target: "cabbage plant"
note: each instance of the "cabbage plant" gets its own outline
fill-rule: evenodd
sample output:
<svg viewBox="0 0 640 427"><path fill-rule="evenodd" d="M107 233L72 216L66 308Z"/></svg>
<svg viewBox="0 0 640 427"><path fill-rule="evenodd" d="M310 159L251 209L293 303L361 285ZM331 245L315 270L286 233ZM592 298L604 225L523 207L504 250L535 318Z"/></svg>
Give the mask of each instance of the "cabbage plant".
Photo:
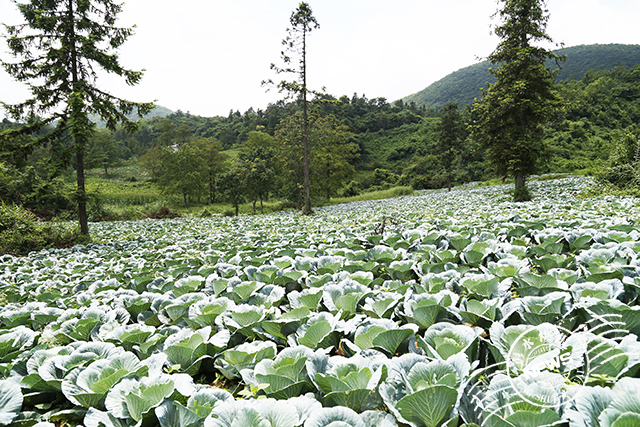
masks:
<svg viewBox="0 0 640 427"><path fill-rule="evenodd" d="M138 323L123 325L113 322L101 326L98 333L98 337L104 341L113 343L123 348L128 351L140 351L140 345L146 343L149 337L155 333L156 327Z"/></svg>
<svg viewBox="0 0 640 427"><path fill-rule="evenodd" d="M321 404L311 396L304 395L284 400L277 400L270 398L254 400L239 400L229 399L214 407L210 414L204 421L204 427L233 427L238 426L263 427L296 427L304 424L310 415L322 410Z"/></svg>
<svg viewBox="0 0 640 427"><path fill-rule="evenodd" d="M621 378L612 388L596 387L581 387L574 397L572 407L566 414L570 427L622 427L640 425L640 379L634 378Z"/></svg>
<svg viewBox="0 0 640 427"><path fill-rule="evenodd" d="M551 324L545 323L536 326L526 325L513 325L505 328L502 324L495 322L490 329L491 343L495 346L489 348L494 350L494 356L497 361L506 363L505 369L518 373L529 371L539 371L551 367L557 367L559 363L559 357L562 345L562 336L557 327Z"/></svg>
<svg viewBox="0 0 640 427"><path fill-rule="evenodd" d="M418 329L417 325L411 324L400 325L394 321L386 319L367 319L358 326L354 334L354 344L363 350L369 349L373 349L381 351L390 356L394 355L402 343L407 340L416 333Z"/></svg>
<svg viewBox="0 0 640 427"><path fill-rule="evenodd" d="M303 345L311 349L320 349L324 348L337 347L340 336L340 327L345 323L340 320L340 311L335 316L330 313L324 312L319 312L309 317L305 323L299 326L295 333L288 336L288 342L291 347L299 345Z"/></svg>
<svg viewBox="0 0 640 427"><path fill-rule="evenodd" d="M176 333L169 336L164 342L162 350L167 356L169 364L181 371L194 376L199 370L202 360L210 358L226 346L230 337L229 331L225 329L212 334L212 328L208 326L195 331L185 328Z"/></svg>
<svg viewBox="0 0 640 427"><path fill-rule="evenodd" d="M489 427L519 427L523 426L540 427L545 427L559 424L561 420L561 408L564 403L564 394L565 380L561 375L547 372L529 373L513 378L499 373L493 377L483 397L475 401L480 407L482 411L481 419L477 424Z"/></svg>
<svg viewBox="0 0 640 427"><path fill-rule="evenodd" d="M176 426L189 427L199 427L203 425L205 420L211 413L215 409L225 402L234 401L233 395L225 390L208 387L203 387L189 396L186 406L176 400L168 399L154 409L155 414L161 427L172 427Z"/></svg>
<svg viewBox="0 0 640 427"><path fill-rule="evenodd" d="M494 299L484 299L479 301L474 299L467 299L465 298L461 300L459 309L456 313L465 321L474 326L479 326L485 329L489 329L493 323L498 317L498 307L502 305L502 300L498 298Z"/></svg>
<svg viewBox="0 0 640 427"><path fill-rule="evenodd" d="M627 335L619 341L589 332L581 332L572 335L563 343L563 347L570 350L565 358L570 369L580 368L585 384L591 384L608 383L616 380L624 376L635 376L640 368L640 343L635 335Z"/></svg>
<svg viewBox="0 0 640 427"><path fill-rule="evenodd" d="M104 409L104 399L108 391L123 378L134 376L146 376L148 372L148 366L142 363L133 353L124 352L105 359L99 359L94 361L86 367L75 369L64 378L61 385L61 389L66 398L74 404L87 408L94 407Z"/></svg>
<svg viewBox="0 0 640 427"><path fill-rule="evenodd" d="M220 317L221 323L234 335L239 339L243 339L248 338L255 339L260 332L258 329L262 321L266 319L269 312L265 307L246 304L240 304L231 310L225 311Z"/></svg>
<svg viewBox="0 0 640 427"><path fill-rule="evenodd" d="M373 291L366 286L352 279L347 279L337 283L331 283L323 286L323 303L331 313L335 315L340 311L343 319L351 317L355 314L361 300L370 295Z"/></svg>
<svg viewBox="0 0 640 427"><path fill-rule="evenodd" d="M401 422L416 427L423 427L456 426L458 422L456 410L460 395L463 391L469 374L470 365L466 356L461 353L450 357L447 361L441 360L430 361L424 356L409 353L396 358L392 359L389 365L389 375L386 381L379 386L380 393L389 410Z"/></svg>
<svg viewBox="0 0 640 427"><path fill-rule="evenodd" d="M217 318L222 314L229 310L233 310L235 307L235 303L226 297L218 297L213 296L202 299L189 306L188 317L190 321L195 323L201 327L210 326L214 326Z"/></svg>
<svg viewBox="0 0 640 427"><path fill-rule="evenodd" d="M453 315L459 296L448 290L443 290L435 294L414 294L411 292L407 292L402 307L401 313L409 323L417 324L420 328L425 329L436 323Z"/></svg>
<svg viewBox="0 0 640 427"><path fill-rule="evenodd" d="M553 292L540 296L528 296L516 299L504 305L501 309L502 315L506 318L510 318L515 313L523 319L519 321L512 321L512 323L521 323L533 325L539 325L543 323L551 323L560 325L564 328L570 330L573 326L576 313L572 312L571 295L567 292Z"/></svg>
<svg viewBox="0 0 640 427"><path fill-rule="evenodd" d="M110 389L105 398L105 406L110 415L120 419L133 421L139 426L152 409L156 408L176 391L183 396L189 396L195 392L192 378L185 374L168 375L164 374L159 374L148 377L134 378L126 378Z"/></svg>
<svg viewBox="0 0 640 427"><path fill-rule="evenodd" d="M324 395L325 406L344 406L359 412L376 409L382 406L382 400L378 392L378 386L387 378L387 368L385 364L388 360L383 354L375 351L369 351L356 354L351 357L335 356L330 357L326 363L318 364L311 363L307 365L309 375L316 386Z"/></svg>
<svg viewBox="0 0 640 427"><path fill-rule="evenodd" d="M515 289L519 296L543 296L549 293L568 290L568 286L567 282L558 279L551 274L539 275L531 273L524 273L514 278L516 284L519 285Z"/></svg>
<svg viewBox="0 0 640 427"><path fill-rule="evenodd" d="M31 349L36 342L37 338L40 334L22 325L6 330L0 330L0 367L2 366L23 364L25 363L24 357L28 354L27 350Z"/></svg>
<svg viewBox="0 0 640 427"><path fill-rule="evenodd" d="M393 315L396 307L402 299L402 295L397 292L379 292L377 294L365 297L364 303L361 308L361 311L371 317L380 319L385 318L391 318Z"/></svg>
<svg viewBox="0 0 640 427"><path fill-rule="evenodd" d="M323 350L314 351L304 346L286 348L279 353L274 360L268 359L263 359L257 363L254 369L245 369L240 372L244 382L248 385L252 385L257 389L262 389L263 393L269 397L280 399L286 399L297 396L309 391L314 391L315 387L308 375L307 363L322 365L326 364L327 358Z"/></svg>
<svg viewBox="0 0 640 427"><path fill-rule="evenodd" d="M257 363L263 359L271 359L275 358L276 352L276 344L270 341L255 341L248 343L244 343L232 348L223 351L214 363L216 367L226 378L230 379L240 377L240 372L244 369L253 369Z"/></svg>
<svg viewBox="0 0 640 427"><path fill-rule="evenodd" d="M17 417L21 410L23 402L23 396L19 382L13 378L0 380L0 425L9 425Z"/></svg>
<svg viewBox="0 0 640 427"><path fill-rule="evenodd" d="M447 360L452 356L461 353L466 354L470 360L475 360L477 354L479 343L479 337L482 332L482 328L474 328L464 325L456 325L442 322L430 326L424 333L424 337L416 336L416 344L424 353L428 357L432 359L440 359Z"/></svg>

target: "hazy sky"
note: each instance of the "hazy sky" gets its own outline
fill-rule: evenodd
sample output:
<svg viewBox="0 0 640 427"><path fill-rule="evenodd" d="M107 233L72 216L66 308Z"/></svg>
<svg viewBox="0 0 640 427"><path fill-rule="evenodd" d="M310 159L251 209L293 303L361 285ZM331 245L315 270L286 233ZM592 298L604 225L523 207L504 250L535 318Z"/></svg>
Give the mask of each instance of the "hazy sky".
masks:
<svg viewBox="0 0 640 427"><path fill-rule="evenodd" d="M204 116L226 115L232 110L262 109L281 96L274 90L266 94L260 83L266 79L281 79L269 69L272 62L280 64L281 41L286 35L290 15L297 7L299 0L125 0L119 26L137 26L135 33L119 50L121 65L131 69L146 69L145 76L139 85L130 88L118 78L100 77L98 84L115 95L135 101L152 101L171 109ZM359 94L369 98L384 97L390 102L419 91L454 71L472 64L493 52L498 40L491 34L492 16L499 6L495 0L308 0L320 27L312 32L308 40L308 83L310 88L326 87L328 93L337 96ZM640 44L637 18L640 14L640 0L547 0L550 17L547 30L554 41L568 46L611 43ZM0 69L0 100L10 103L22 102L29 93ZM7 24L20 23L20 17L12 0L0 0L0 22ZM2 39L0 40L0 57L7 62L12 60Z"/></svg>

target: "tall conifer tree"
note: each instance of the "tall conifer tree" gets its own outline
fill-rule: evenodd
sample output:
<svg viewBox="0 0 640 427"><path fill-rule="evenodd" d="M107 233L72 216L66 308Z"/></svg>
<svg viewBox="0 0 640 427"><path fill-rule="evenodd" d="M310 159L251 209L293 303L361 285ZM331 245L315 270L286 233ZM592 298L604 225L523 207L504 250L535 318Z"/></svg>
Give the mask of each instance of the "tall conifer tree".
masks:
<svg viewBox="0 0 640 427"><path fill-rule="evenodd" d="M553 41L545 31L549 16L543 0L501 0L502 8L496 14L502 22L495 29L495 34L501 39L496 49L489 57L490 62L499 66L490 72L498 79L484 94L483 98L475 103L474 108L477 120L472 127L472 135L487 151L488 157L499 175L515 177L515 201L522 201L530 199L525 182L526 177L536 172L543 153L543 126L561 103L555 84L556 71L547 70L544 62L548 59L562 59L548 49L534 45L538 41Z"/></svg>
<svg viewBox="0 0 640 427"><path fill-rule="evenodd" d="M303 113L303 130L302 135L303 157L303 166L304 208L302 212L306 215L311 214L310 197L309 145L309 123L308 115L309 101L308 96L317 92L309 90L307 86L307 37L312 30L320 27L308 3L302 1L290 17L291 28L287 29L288 35L282 42L286 49L282 53L282 59L284 63L284 69L271 63L271 68L278 73L293 73L298 75L298 79L293 81L283 80L276 85L280 92L288 92L292 97L297 97L301 105ZM299 64L297 68L290 65L291 61L290 53L299 55ZM270 80L262 83L274 83Z"/></svg>
<svg viewBox="0 0 640 427"><path fill-rule="evenodd" d="M86 207L87 199L84 174L84 154L95 125L88 119L91 114L99 115L113 131L119 122L129 131L135 130L135 123L128 119L127 115L135 111L142 116L153 108L153 103L135 103L114 96L96 86L98 69L123 77L128 85L136 85L140 80L143 72L127 70L120 65L116 51L132 34L132 29L115 27L117 16L121 11L123 5L112 0L31 0L22 4L14 0L25 22L18 25L5 25L10 52L17 62L1 62L6 71L18 81L26 83L30 90L32 97L22 103L14 105L2 104L14 119L28 122L22 132L30 132L48 123L55 123L56 129L47 139L63 149L63 158L70 162L75 155L77 190L78 214L81 233L89 234Z"/></svg>

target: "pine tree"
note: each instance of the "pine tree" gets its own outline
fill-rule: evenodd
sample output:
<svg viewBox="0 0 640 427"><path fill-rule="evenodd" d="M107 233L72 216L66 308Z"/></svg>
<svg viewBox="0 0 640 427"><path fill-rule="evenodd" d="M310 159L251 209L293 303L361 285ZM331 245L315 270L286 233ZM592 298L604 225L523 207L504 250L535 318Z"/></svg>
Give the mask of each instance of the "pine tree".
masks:
<svg viewBox="0 0 640 427"><path fill-rule="evenodd" d="M271 63L271 68L278 73L293 73L298 75L298 80L290 81L282 80L277 86L280 92L287 92L292 96L297 97L301 105L303 113L303 130L302 134L304 206L303 213L307 215L311 214L310 197L309 143L309 135L308 114L309 104L308 95L317 93L307 88L307 62L306 58L307 48L307 36L314 29L318 29L319 25L308 3L302 1L290 17L291 28L287 30L288 35L282 42L286 49L282 53L282 59L285 64L283 69ZM299 68L291 67L291 58L287 53L293 53L299 55ZM262 83L274 83L270 80Z"/></svg>
<svg viewBox="0 0 640 427"><path fill-rule="evenodd" d="M14 0L25 22L19 25L6 26L8 46L12 55L18 61L13 63L2 61L4 69L17 80L26 83L31 91L32 97L22 103L14 105L2 104L13 118L27 123L22 132L32 132L47 124L55 124L55 131L47 136L47 141L65 149L63 159L69 164L74 154L76 168L78 215L81 233L89 234L86 208L87 196L85 191L84 162L85 151L95 126L88 118L94 113L104 120L109 129L114 130L117 123L122 123L129 132L135 130L135 123L128 119L127 115L135 111L142 116L153 108L153 103L136 103L116 97L99 88L96 84L98 69L123 77L128 84L135 85L140 81L143 72L127 70L120 65L116 51L132 33L132 29L115 27L117 16L121 11L122 5L111 0L31 0L25 3L18 3Z"/></svg>
<svg viewBox="0 0 640 427"><path fill-rule="evenodd" d="M490 62L499 66L489 71L498 79L484 94L482 99L474 104L474 112L478 117L472 128L472 135L486 150L490 161L498 174L504 177L512 175L515 179L515 201L522 201L530 199L525 182L526 177L536 172L544 151L543 140L543 126L561 103L555 84L556 72L545 68L545 61L550 58L558 60L562 59L551 51L533 44L537 41L553 41L545 31L549 15L543 7L545 2L541 0L501 0L503 7L497 13L502 23L495 28L495 34L501 39L496 49L489 57Z"/></svg>

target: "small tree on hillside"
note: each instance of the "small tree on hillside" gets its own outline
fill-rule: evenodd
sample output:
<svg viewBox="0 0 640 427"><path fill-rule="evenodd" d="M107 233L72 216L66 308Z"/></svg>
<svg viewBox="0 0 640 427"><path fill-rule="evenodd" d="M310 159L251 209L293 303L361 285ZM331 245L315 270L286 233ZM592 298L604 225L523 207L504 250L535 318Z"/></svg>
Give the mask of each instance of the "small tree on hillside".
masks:
<svg viewBox="0 0 640 427"><path fill-rule="evenodd" d="M359 146L351 140L353 134L332 115L314 117L311 127L315 147L313 157L315 180L322 191L327 201L347 181L351 179L355 173L355 168L348 162L358 157Z"/></svg>
<svg viewBox="0 0 640 427"><path fill-rule="evenodd" d="M530 199L525 183L526 177L536 172L543 153L543 125L560 105L560 99L555 84L556 72L545 68L545 62L548 58L559 60L558 56L551 51L533 44L540 41L552 41L546 30L548 16L543 0L501 0L503 7L497 13L503 23L495 28L495 33L501 40L496 49L489 57L490 62L499 66L490 72L498 79L473 106L478 121L472 126L472 135L487 151L488 157L499 175L515 177L515 201L522 201Z"/></svg>
<svg viewBox="0 0 640 427"><path fill-rule="evenodd" d="M248 134L248 139L242 148L239 156L240 166L242 170L248 195L252 198L254 214L256 210L256 203L260 201L260 212L264 214L263 202L276 187L276 179L280 166L280 162L274 140L272 136L266 133L258 131L253 131Z"/></svg>
<svg viewBox="0 0 640 427"><path fill-rule="evenodd" d="M189 144L199 152L202 159L202 165L206 179L206 185L209 203L216 203L216 194L220 191L219 187L220 176L228 170L228 157L223 151L222 145L217 140L210 138L199 138Z"/></svg>
<svg viewBox="0 0 640 427"><path fill-rule="evenodd" d="M231 203L235 210L235 215L239 216L239 205L245 201L246 188L245 185L246 179L240 166L236 164L232 169L222 175L222 189L228 200Z"/></svg>
<svg viewBox="0 0 640 427"><path fill-rule="evenodd" d="M453 163L461 150L464 136L464 126L462 121L462 117L458 109L457 103L450 102L443 107L441 119L437 125L438 139L437 144L438 156L441 163L447 172L448 188L451 192Z"/></svg>
<svg viewBox="0 0 640 427"><path fill-rule="evenodd" d="M118 151L118 147L110 131L98 130L91 137L87 152L87 164L89 168L94 167L104 167L105 177L108 177L108 168L113 165L119 160Z"/></svg>
<svg viewBox="0 0 640 427"><path fill-rule="evenodd" d="M314 190L321 189L327 198L339 188L343 182L351 178L354 172L354 167L348 162L358 156L358 145L350 141L351 133L333 115L321 116L318 108L313 108L308 115L308 151L311 174L314 178ZM303 160L301 156L300 143L303 130L303 122L302 112L298 112L281 121L277 128L275 137L289 187L295 186L299 208L303 199L302 192L304 188L303 179Z"/></svg>
<svg viewBox="0 0 640 427"><path fill-rule="evenodd" d="M162 150L162 168L164 172L158 179L158 184L164 194L177 194L182 196L184 207L188 208L190 201L195 197L199 197L207 193L207 175L203 157L201 151L195 146L189 143L175 151L169 147Z"/></svg>

